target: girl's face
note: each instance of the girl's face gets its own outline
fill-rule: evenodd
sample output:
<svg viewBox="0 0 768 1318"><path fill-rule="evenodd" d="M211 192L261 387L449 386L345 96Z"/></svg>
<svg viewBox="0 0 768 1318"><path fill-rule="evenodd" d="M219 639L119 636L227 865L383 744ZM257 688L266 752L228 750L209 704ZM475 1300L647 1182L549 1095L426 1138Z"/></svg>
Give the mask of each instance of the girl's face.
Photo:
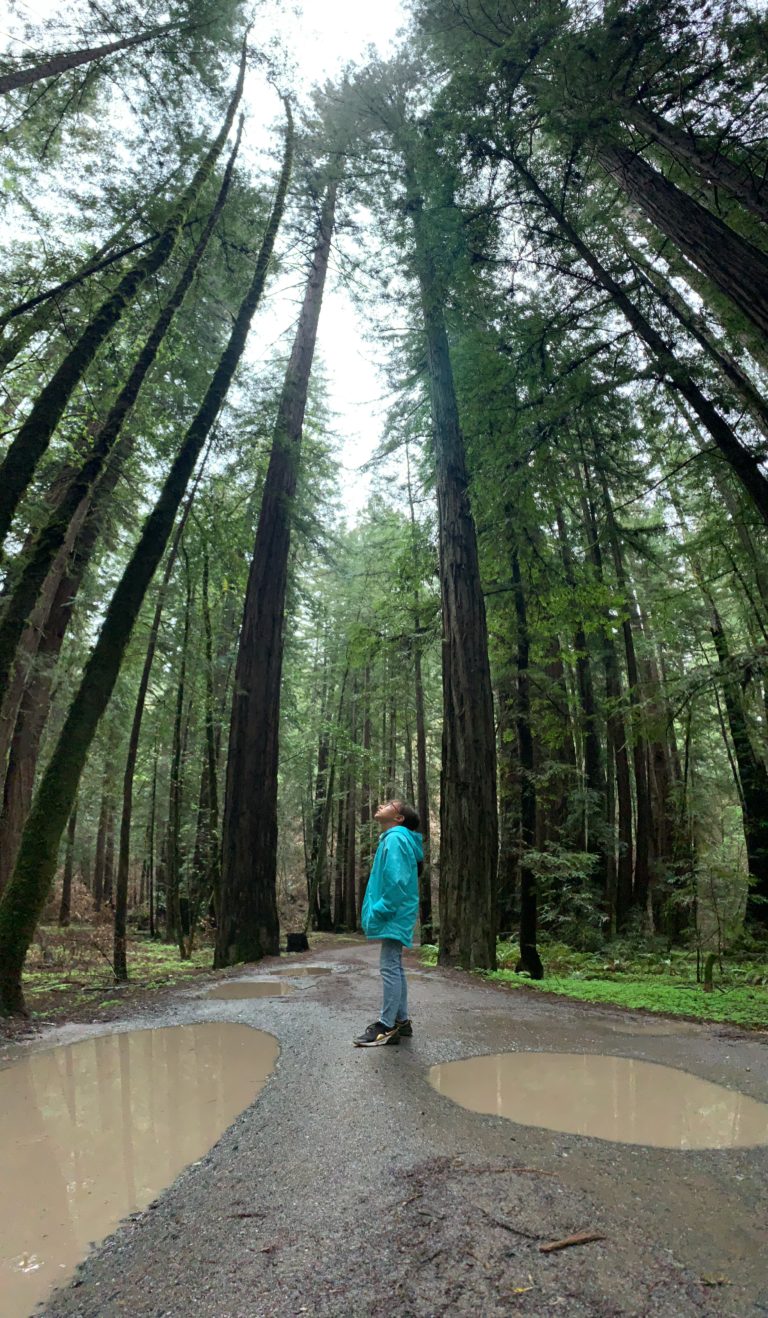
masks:
<svg viewBox="0 0 768 1318"><path fill-rule="evenodd" d="M400 811L400 803L394 800L390 800L379 805L374 815L374 819L384 826L391 826L403 822L404 817Z"/></svg>

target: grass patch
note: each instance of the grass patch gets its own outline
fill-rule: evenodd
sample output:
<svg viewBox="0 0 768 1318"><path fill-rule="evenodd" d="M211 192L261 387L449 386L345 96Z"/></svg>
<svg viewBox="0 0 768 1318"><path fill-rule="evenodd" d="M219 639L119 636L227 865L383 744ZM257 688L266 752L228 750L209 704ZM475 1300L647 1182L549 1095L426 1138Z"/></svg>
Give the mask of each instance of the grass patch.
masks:
<svg viewBox="0 0 768 1318"><path fill-rule="evenodd" d="M499 970L479 973L485 978L516 988L534 989L544 993L556 994L580 1001L609 1004L632 1010L641 1010L757 1029L768 1029L768 957L764 954L725 962L723 970L716 966L714 988L708 992L696 979L696 955L685 949L646 948L620 943L608 945L599 952L581 952L559 943L541 943L539 949L545 969L545 979L536 982L515 971L519 953L515 945L498 943ZM429 945L420 948L423 964L436 965L438 947Z"/></svg>

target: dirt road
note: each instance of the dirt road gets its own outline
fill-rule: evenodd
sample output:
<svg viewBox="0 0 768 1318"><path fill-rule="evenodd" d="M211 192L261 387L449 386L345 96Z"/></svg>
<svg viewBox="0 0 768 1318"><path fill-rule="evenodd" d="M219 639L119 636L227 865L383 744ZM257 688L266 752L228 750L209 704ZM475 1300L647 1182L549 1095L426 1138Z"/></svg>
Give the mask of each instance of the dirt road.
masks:
<svg viewBox="0 0 768 1318"><path fill-rule="evenodd" d="M288 997L212 1001L193 988L167 995L153 1011L116 1028L217 1020L245 1023L275 1034L282 1049L277 1069L261 1094L198 1165L188 1168L148 1211L129 1221L91 1254L69 1286L54 1294L43 1311L50 1318L186 1315L208 1318L286 1318L290 1315L541 1315L768 1315L768 1148L672 1152L556 1133L470 1112L438 1094L427 1081L428 1066L461 1057L520 1049L612 1054L665 1063L768 1102L768 1046L745 1034L497 990L456 972L411 970L410 986L415 1038L397 1047L359 1051L350 1041L377 1013L377 948L347 944L294 961L334 967L335 973L302 980ZM545 1255L539 1245L578 1232L601 1232L605 1240ZM77 1038L77 1026L39 1040L34 1047ZM250 973L269 974L269 962Z"/></svg>

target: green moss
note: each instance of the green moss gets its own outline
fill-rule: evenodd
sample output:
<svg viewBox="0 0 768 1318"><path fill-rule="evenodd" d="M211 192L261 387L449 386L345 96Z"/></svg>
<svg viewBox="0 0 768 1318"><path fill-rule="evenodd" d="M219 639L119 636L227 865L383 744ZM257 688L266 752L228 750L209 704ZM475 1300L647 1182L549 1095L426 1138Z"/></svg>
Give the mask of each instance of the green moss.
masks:
<svg viewBox="0 0 768 1318"><path fill-rule="evenodd" d="M738 960L726 959L722 972L715 964L714 989L708 992L696 979L696 954L686 949L670 950L662 945L615 942L596 952L580 952L561 943L542 943L539 948L545 968L545 979L537 982L515 972L519 954L515 944L498 943L498 971L480 973L484 978L510 986L565 996L575 1000L616 1005L631 1010L641 1010L720 1023L731 1023L747 1028L768 1029L768 968L765 955L745 956ZM429 945L420 949L422 963L429 965L437 964L437 946Z"/></svg>
<svg viewBox="0 0 768 1318"><path fill-rule="evenodd" d="M651 979L625 979L615 982L581 979L574 976L547 976L543 981L533 981L518 975L511 969L485 973L483 977L518 988L531 988L542 992L562 995L576 1000L619 1005L627 1009L641 1009L659 1013L695 1017L704 1021L732 1023L751 1028L768 1028L768 989L743 986L706 992L700 984L683 985Z"/></svg>

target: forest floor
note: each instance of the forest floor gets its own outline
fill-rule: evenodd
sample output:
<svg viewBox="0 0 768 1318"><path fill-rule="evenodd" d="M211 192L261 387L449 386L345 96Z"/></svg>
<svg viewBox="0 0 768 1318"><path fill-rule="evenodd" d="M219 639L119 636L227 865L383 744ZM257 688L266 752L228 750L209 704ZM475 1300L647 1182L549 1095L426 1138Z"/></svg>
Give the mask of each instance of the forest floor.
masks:
<svg viewBox="0 0 768 1318"><path fill-rule="evenodd" d="M203 1318L287 1318L302 1313L338 1318L362 1315L581 1315L747 1315L768 1313L768 1266L763 1227L768 1218L768 1148L676 1151L559 1133L465 1110L437 1092L428 1082L429 1065L488 1053L533 1050L609 1054L665 1064L768 1101L767 1036L711 1025L659 1022L646 1015L505 989L460 972L420 967L417 952L410 957L409 978L415 1037L395 1048L355 1050L350 1041L376 1013L379 994L376 947L332 938L295 963L329 966L337 973L303 980L300 991L278 998L215 1000L203 997L211 978L140 993L110 1024L51 1026L0 1049L0 1063L99 1031L217 1020L243 1023L276 1035L282 1052L275 1071L262 1092L200 1162L186 1169L149 1210L130 1218L83 1262L72 1284L56 1292L43 1311L50 1318L109 1318L113 1315L199 1315ZM605 1239L552 1254L540 1253L540 1244L579 1232L599 1232ZM238 978L270 973L275 961L237 971Z"/></svg>
<svg viewBox="0 0 768 1318"><path fill-rule="evenodd" d="M520 952L515 944L498 943L498 970L483 977L511 988L534 990L587 1002L611 1004L635 1010L763 1030L768 1029L768 953L765 948L716 959L709 989L702 980L705 958L686 948L653 947L650 940L644 944L612 943L595 952L578 951L562 943L545 941L538 943L546 977L538 982L515 972ZM436 965L437 947L429 946L420 949L423 964Z"/></svg>

